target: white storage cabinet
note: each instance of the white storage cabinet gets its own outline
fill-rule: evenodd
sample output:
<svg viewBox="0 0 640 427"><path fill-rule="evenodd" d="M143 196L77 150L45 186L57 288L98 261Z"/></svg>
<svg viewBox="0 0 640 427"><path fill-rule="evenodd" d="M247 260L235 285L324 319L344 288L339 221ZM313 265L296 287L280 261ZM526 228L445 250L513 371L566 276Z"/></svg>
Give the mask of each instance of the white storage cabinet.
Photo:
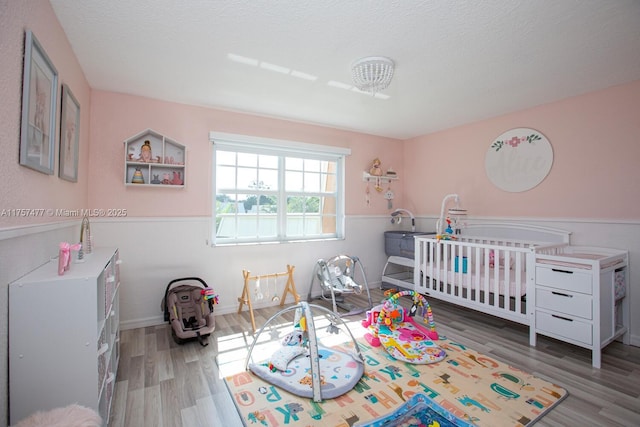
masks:
<svg viewBox="0 0 640 427"><path fill-rule="evenodd" d="M38 410L45 411L75 403L92 408L100 413L106 426L110 412L119 358L119 261L117 249L94 248L93 252L85 257L81 263L73 259L69 270L62 276L58 275L58 259L53 260L9 285L9 384L10 420L13 425Z"/></svg>
<svg viewBox="0 0 640 427"><path fill-rule="evenodd" d="M616 339L621 339L626 344L630 343L629 325L628 252L620 250L601 248L568 246L558 255L536 255L536 273L534 302L531 314L530 344L535 347L537 334L542 334L592 350L592 366L599 369L601 365L601 349Z"/></svg>

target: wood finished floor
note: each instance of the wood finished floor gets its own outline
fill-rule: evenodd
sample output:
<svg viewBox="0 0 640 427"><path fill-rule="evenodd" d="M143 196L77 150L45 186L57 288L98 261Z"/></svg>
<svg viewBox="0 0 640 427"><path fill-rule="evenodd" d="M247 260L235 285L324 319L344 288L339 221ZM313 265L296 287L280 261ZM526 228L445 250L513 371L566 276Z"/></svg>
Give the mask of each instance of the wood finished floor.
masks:
<svg viewBox="0 0 640 427"><path fill-rule="evenodd" d="M222 376L227 374L218 368L216 356L242 364L247 350L253 340L248 312L217 316L215 333L209 338L209 346L203 347L196 342L178 346L172 339L169 325L121 331L121 355L109 427L161 427L198 427L215 426L234 427L243 425L227 392ZM601 370L591 368L590 351L539 335L537 348L528 346L528 331L527 327L430 299L438 332L478 351L562 386L569 391L569 396L539 421L535 426L640 426L640 348L613 343L604 349ZM255 310L257 325L261 325L279 310L278 306ZM375 288L371 293L375 304L383 298L381 291ZM360 327L359 322L362 316L352 316L352 328Z"/></svg>

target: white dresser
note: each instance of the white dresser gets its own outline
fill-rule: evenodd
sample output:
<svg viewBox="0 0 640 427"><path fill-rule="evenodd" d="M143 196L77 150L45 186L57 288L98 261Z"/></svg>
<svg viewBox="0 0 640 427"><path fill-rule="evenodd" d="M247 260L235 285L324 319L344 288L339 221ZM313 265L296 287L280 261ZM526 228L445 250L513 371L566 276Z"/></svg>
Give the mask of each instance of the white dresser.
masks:
<svg viewBox="0 0 640 427"><path fill-rule="evenodd" d="M601 349L616 339L621 338L626 345L630 342L629 325L628 253L622 250L588 247L569 246L563 249L563 253L555 255L536 254L536 265L535 296L526 303L534 309L531 313L530 344L535 347L537 333L593 350L592 351L592 364L596 369L601 367Z"/></svg>
<svg viewBox="0 0 640 427"><path fill-rule="evenodd" d="M119 261L117 249L95 248L81 263L73 260L69 270L62 276L58 275L58 259L53 260L9 285L9 382L10 421L13 425L37 410L48 410L76 403L92 408L100 413L106 425L111 407L119 356Z"/></svg>

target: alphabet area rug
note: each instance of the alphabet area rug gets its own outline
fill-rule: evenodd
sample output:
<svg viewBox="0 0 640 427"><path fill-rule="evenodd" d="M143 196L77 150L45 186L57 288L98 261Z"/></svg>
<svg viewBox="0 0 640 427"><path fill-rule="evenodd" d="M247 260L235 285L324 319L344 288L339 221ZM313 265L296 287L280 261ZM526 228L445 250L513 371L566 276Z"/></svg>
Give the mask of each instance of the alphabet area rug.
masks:
<svg viewBox="0 0 640 427"><path fill-rule="evenodd" d="M380 422L381 418L401 413L407 402L418 396L425 396L440 410L444 409L451 419L462 420L461 425L493 426L530 426L543 416L568 395L566 390L556 385L476 352L441 335L436 343L447 352L447 358L436 364L416 365L396 360L381 347L371 347L363 337L357 339L365 360L365 373L353 389L339 398L317 402L294 395L264 381L248 371L225 377L225 383L245 426L302 426L345 427L359 425L456 425L452 424L422 424L420 417L402 418L407 424L401 424L399 415L394 422ZM352 342L336 346L343 351L353 351Z"/></svg>

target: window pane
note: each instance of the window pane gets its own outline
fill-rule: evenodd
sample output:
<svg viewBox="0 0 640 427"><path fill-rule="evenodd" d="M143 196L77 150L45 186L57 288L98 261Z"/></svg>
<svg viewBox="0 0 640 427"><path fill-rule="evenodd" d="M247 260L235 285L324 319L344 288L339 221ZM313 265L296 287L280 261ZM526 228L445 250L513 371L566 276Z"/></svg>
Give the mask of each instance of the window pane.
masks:
<svg viewBox="0 0 640 427"><path fill-rule="evenodd" d="M238 151L234 151L235 143L223 140L220 144L214 146L216 163L214 172L216 181L214 218L215 222L215 238L220 242L248 242L324 238L342 236L342 224L336 214L344 210L336 204L343 196L336 182L342 182L338 175L338 166L342 160L317 160L327 156L326 146L317 152L309 150L309 159L298 150L291 156L274 154L271 144L260 149L260 142L252 147L253 153L241 152L247 148L241 141L237 143ZM285 154L287 148L287 142L280 146L276 143L273 148ZM343 155L335 155L334 159L343 159ZM249 137L246 142L254 143Z"/></svg>
<svg viewBox="0 0 640 427"><path fill-rule="evenodd" d="M322 174L321 177L322 192L330 192L332 193L337 191L336 182L336 176L334 175Z"/></svg>
<svg viewBox="0 0 640 427"><path fill-rule="evenodd" d="M238 166L258 167L257 166L258 156L257 154L249 153L237 153L238 162Z"/></svg>
<svg viewBox="0 0 640 427"><path fill-rule="evenodd" d="M292 196L287 198L287 213L320 213L320 198L318 197Z"/></svg>
<svg viewBox="0 0 640 427"><path fill-rule="evenodd" d="M272 190L278 190L278 171L270 169L259 169L258 172L259 183L262 183L262 187L259 189Z"/></svg>
<svg viewBox="0 0 640 427"><path fill-rule="evenodd" d="M334 216L329 216L323 215L322 218L322 233L325 234L335 234L337 229L336 226L336 217Z"/></svg>
<svg viewBox="0 0 640 427"><path fill-rule="evenodd" d="M216 156L217 164L220 165L235 165L236 159L236 152L218 151L216 152Z"/></svg>
<svg viewBox="0 0 640 427"><path fill-rule="evenodd" d="M311 171L315 172L319 172L320 170L320 163L322 163L318 160L313 160L305 159L304 162L304 170L308 172Z"/></svg>
<svg viewBox="0 0 640 427"><path fill-rule="evenodd" d="M337 213L337 202L336 197L330 196L326 197L322 197L321 200L322 205L321 206L321 212L326 215L326 214L330 214L335 216Z"/></svg>
<svg viewBox="0 0 640 427"><path fill-rule="evenodd" d="M259 158L259 165L261 168L265 168L278 169L278 160L279 160L278 156L264 155L260 155Z"/></svg>
<svg viewBox="0 0 640 427"><path fill-rule="evenodd" d="M320 182L320 175L317 173L304 173L304 192L313 192L317 193L321 191Z"/></svg>
<svg viewBox="0 0 640 427"><path fill-rule="evenodd" d="M297 172L287 171L285 174L285 190L288 192L298 192L303 190L303 176L302 172Z"/></svg>
<svg viewBox="0 0 640 427"><path fill-rule="evenodd" d="M235 175L236 169L235 167L220 166L217 168L216 179L216 189L231 189L236 187Z"/></svg>
<svg viewBox="0 0 640 427"><path fill-rule="evenodd" d="M287 157L286 160L286 169L289 170L299 170L297 171L303 170L303 159L297 158Z"/></svg>
<svg viewBox="0 0 640 427"><path fill-rule="evenodd" d="M259 186L259 182L257 178L257 169L249 168L238 168L237 172L238 174L237 189L245 189L256 188Z"/></svg>

